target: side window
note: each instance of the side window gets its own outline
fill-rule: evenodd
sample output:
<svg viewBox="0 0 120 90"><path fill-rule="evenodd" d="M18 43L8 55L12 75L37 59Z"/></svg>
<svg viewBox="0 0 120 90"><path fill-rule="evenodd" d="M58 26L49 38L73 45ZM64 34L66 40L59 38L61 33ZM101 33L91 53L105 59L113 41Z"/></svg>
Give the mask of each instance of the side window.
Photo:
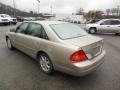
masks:
<svg viewBox="0 0 120 90"><path fill-rule="evenodd" d="M109 20L107 20L103 22L102 21L101 25L111 25L111 21Z"/></svg>
<svg viewBox="0 0 120 90"><path fill-rule="evenodd" d="M25 23L21 24L21 25L17 27L17 32L20 33L26 33L26 29L27 29L29 23Z"/></svg>
<svg viewBox="0 0 120 90"><path fill-rule="evenodd" d="M49 40L47 39L49 39L43 27L40 29L42 29L41 38Z"/></svg>
<svg viewBox="0 0 120 90"><path fill-rule="evenodd" d="M47 35L44 29L40 24L32 23L31 23L28 29L27 34L30 35L38 37L45 39L48 39Z"/></svg>
<svg viewBox="0 0 120 90"><path fill-rule="evenodd" d="M41 25L33 23L30 23L30 25L28 29L27 34L30 35L38 37L42 36L41 35Z"/></svg>
<svg viewBox="0 0 120 90"><path fill-rule="evenodd" d="M118 20L112 20L111 23L111 25L119 25L120 23L120 21Z"/></svg>

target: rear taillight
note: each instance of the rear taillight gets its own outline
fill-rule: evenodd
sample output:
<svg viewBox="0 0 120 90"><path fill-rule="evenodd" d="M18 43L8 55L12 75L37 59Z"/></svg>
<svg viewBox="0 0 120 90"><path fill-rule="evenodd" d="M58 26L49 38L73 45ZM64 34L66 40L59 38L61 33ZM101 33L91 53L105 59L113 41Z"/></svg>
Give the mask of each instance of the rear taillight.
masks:
<svg viewBox="0 0 120 90"><path fill-rule="evenodd" d="M81 51L78 51L74 53L70 56L70 60L74 62L78 62L85 61L88 59L84 51L83 50L79 50Z"/></svg>

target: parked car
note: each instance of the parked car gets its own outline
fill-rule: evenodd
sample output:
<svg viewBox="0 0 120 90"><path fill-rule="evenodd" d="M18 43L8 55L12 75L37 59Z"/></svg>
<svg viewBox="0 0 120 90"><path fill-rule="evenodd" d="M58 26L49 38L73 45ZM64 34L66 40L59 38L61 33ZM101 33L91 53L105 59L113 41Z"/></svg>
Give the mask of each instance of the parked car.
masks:
<svg viewBox="0 0 120 90"><path fill-rule="evenodd" d="M35 21L37 19L34 17L29 17L31 21Z"/></svg>
<svg viewBox="0 0 120 90"><path fill-rule="evenodd" d="M16 25L17 23L17 19L13 17L9 16L11 15L4 14L0 14L1 17L8 19L10 25L11 24Z"/></svg>
<svg viewBox="0 0 120 90"><path fill-rule="evenodd" d="M35 21L35 17L24 17L24 21Z"/></svg>
<svg viewBox="0 0 120 90"><path fill-rule="evenodd" d="M16 19L17 17L17 21L22 22L24 21L24 18L21 16L17 16Z"/></svg>
<svg viewBox="0 0 120 90"><path fill-rule="evenodd" d="M36 22L37 21L41 21L42 19L42 21L46 19L42 17L35 17Z"/></svg>
<svg viewBox="0 0 120 90"><path fill-rule="evenodd" d="M102 64L104 60L104 57L106 53L103 47L104 42L103 39L95 36L90 35L85 31L78 26L77 25L66 22L54 21L33 21L29 22L25 22L20 25L15 29L10 30L10 32L7 32L6 36L6 40L8 48L11 49L16 48L20 50L37 60L38 60L40 66L42 71L47 74L50 74L55 70L61 71L72 75L81 76L86 75L89 73L90 73L95 70L98 66Z"/></svg>
<svg viewBox="0 0 120 90"><path fill-rule="evenodd" d="M71 18L66 18L64 19L63 20L63 21L68 22L72 21L71 20Z"/></svg>
<svg viewBox="0 0 120 90"><path fill-rule="evenodd" d="M94 33L111 33L120 34L120 19L103 19L95 23L90 24L86 24L86 29L88 32L93 34Z"/></svg>
<svg viewBox="0 0 120 90"><path fill-rule="evenodd" d="M1 16L0 17L0 24L7 25L9 25L9 23L8 19Z"/></svg>
<svg viewBox="0 0 120 90"><path fill-rule="evenodd" d="M24 17L24 21L30 21L32 20L28 17Z"/></svg>

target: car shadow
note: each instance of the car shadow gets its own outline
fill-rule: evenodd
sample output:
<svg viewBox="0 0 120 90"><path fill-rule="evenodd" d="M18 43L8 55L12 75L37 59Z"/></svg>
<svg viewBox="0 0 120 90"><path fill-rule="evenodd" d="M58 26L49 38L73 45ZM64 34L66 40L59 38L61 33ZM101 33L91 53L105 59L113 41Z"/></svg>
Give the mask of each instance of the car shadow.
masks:
<svg viewBox="0 0 120 90"><path fill-rule="evenodd" d="M116 36L114 37L120 36L120 34L116 35L113 33L100 33L96 34L92 34L90 35L101 36Z"/></svg>

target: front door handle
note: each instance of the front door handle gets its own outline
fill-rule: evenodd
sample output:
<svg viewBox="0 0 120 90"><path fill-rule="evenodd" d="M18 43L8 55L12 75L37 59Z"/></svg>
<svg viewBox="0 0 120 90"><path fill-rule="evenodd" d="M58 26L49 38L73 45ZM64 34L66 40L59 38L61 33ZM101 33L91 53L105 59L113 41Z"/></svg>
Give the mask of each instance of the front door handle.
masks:
<svg viewBox="0 0 120 90"><path fill-rule="evenodd" d="M109 27L111 26L106 26Z"/></svg>

